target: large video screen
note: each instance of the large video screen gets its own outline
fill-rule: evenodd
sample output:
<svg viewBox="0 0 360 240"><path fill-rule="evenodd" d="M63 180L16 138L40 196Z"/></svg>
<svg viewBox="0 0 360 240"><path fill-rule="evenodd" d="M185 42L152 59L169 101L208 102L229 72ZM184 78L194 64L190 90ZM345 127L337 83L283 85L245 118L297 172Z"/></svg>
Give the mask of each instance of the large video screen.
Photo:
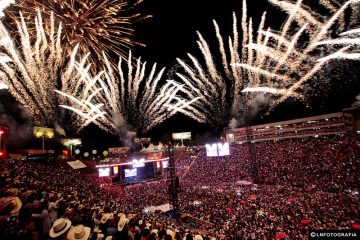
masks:
<svg viewBox="0 0 360 240"><path fill-rule="evenodd" d="M125 178L132 177L138 176L137 175L137 169L135 168L131 169L127 169L123 170L125 171Z"/></svg>
<svg viewBox="0 0 360 240"><path fill-rule="evenodd" d="M162 164L162 168L168 168L168 163L169 165L168 161L163 161Z"/></svg>
<svg viewBox="0 0 360 240"><path fill-rule="evenodd" d="M225 156L230 155L229 145L230 144L226 142L224 143L219 143L217 144L218 150L218 155L221 156Z"/></svg>
<svg viewBox="0 0 360 240"><path fill-rule="evenodd" d="M133 169L134 168L144 167L145 165L145 159L143 158L141 159L133 159L132 161L133 165Z"/></svg>
<svg viewBox="0 0 360 240"><path fill-rule="evenodd" d="M99 168L99 177L106 177L110 176L110 168Z"/></svg>
<svg viewBox="0 0 360 240"><path fill-rule="evenodd" d="M208 157L211 157L218 156L217 148L217 144L207 144L205 145L206 149L206 152Z"/></svg>
<svg viewBox="0 0 360 240"><path fill-rule="evenodd" d="M206 144L205 146L206 148L206 152L208 157L225 156L230 155L229 143L225 142L226 143L222 143Z"/></svg>

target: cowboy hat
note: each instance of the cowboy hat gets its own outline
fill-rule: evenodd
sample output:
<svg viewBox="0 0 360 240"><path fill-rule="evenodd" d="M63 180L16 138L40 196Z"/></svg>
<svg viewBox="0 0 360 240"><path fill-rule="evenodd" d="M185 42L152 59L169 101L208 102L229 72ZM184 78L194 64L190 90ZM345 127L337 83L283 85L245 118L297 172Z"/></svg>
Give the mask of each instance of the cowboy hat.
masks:
<svg viewBox="0 0 360 240"><path fill-rule="evenodd" d="M158 229L153 229L152 228L151 233L154 233L157 237L158 235Z"/></svg>
<svg viewBox="0 0 360 240"><path fill-rule="evenodd" d="M203 237L200 235L195 235L194 238L194 240L203 240Z"/></svg>
<svg viewBox="0 0 360 240"><path fill-rule="evenodd" d="M13 215L17 215L22 207L22 202L19 197L11 197L10 200L11 198L10 202L14 204L14 206L11 211L10 214Z"/></svg>
<svg viewBox="0 0 360 240"><path fill-rule="evenodd" d="M110 213L107 213L103 214L103 215L101 219L101 223L104 224L108 221L111 216L111 214Z"/></svg>
<svg viewBox="0 0 360 240"><path fill-rule="evenodd" d="M168 229L166 231L167 236L168 235L169 235L173 237L175 234L172 230Z"/></svg>
<svg viewBox="0 0 360 240"><path fill-rule="evenodd" d="M54 223L49 233L50 237L52 238L56 238L66 232L71 226L71 221L68 219L62 218L58 218Z"/></svg>
<svg viewBox="0 0 360 240"><path fill-rule="evenodd" d="M124 217L120 218L120 219L118 223L118 231L122 231L124 227L129 221L129 219L125 217Z"/></svg>
<svg viewBox="0 0 360 240"><path fill-rule="evenodd" d="M83 225L79 225L70 229L67 235L67 239L72 240L87 240L89 237L91 229L88 227L84 227Z"/></svg>

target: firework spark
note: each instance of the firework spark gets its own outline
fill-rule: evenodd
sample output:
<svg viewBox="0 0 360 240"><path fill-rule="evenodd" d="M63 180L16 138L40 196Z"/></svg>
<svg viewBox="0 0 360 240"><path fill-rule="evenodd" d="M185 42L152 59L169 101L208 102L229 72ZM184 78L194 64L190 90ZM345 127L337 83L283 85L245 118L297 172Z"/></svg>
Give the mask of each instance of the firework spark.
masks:
<svg viewBox="0 0 360 240"><path fill-rule="evenodd" d="M20 21L16 21L17 28L20 39L20 44L18 47L6 27L0 21L0 47L2 51L0 66L0 75L1 79L8 87L10 92L23 106L29 116L33 116L35 121L44 125L51 125L60 119L62 113L57 106L60 102L54 93L54 89L58 88L66 90L66 86L74 84L76 72L74 68L71 64L65 70L63 74L61 71L61 56L63 50L60 43L61 29L61 24L56 28L53 15L50 16L50 20L48 25L44 24L40 12L35 18L36 38L31 38L24 17L20 14ZM73 62L76 51L75 49L70 62ZM45 31L46 27L50 31Z"/></svg>
<svg viewBox="0 0 360 240"><path fill-rule="evenodd" d="M0 17L3 17L4 15L4 9L5 9L12 4L16 3L15 2L15 0L0 0Z"/></svg>
<svg viewBox="0 0 360 240"><path fill-rule="evenodd" d="M249 84L250 79L253 81L259 80L259 74L238 67L231 63L238 62L243 62L250 65L256 64L261 65L266 56L254 55L254 49L242 47L245 45L259 45L268 40L261 37L254 38L254 27L251 19L248 19L247 14L246 1L244 0L241 21L241 33L242 39L239 40L238 23L235 13L233 13L233 34L229 39L227 44L224 44L224 40L219 27L215 19L213 22L222 60L220 68L214 61L214 57L206 40L198 33L199 40L197 41L204 63L196 58L192 55L188 54L191 64L186 64L185 60L177 59L178 63L182 66L184 73L177 72L177 75L181 80L194 87L190 96L190 99L196 96L202 96L203 98L196 102L194 105L198 110L208 116L208 122L215 126L224 126L229 118L228 113L230 108L232 113L239 112L241 105L242 97L241 92L244 87ZM263 31L265 24L265 17L265 12L256 31ZM231 105L227 104L231 98ZM238 42L242 41L242 46ZM232 87L228 88L229 84Z"/></svg>
<svg viewBox="0 0 360 240"><path fill-rule="evenodd" d="M149 130L163 121L168 117L172 116L178 112L182 113L199 121L205 121L205 116L190 106L201 98L196 97L190 101L184 99L179 95L189 93L187 86L171 80L162 85L159 84L165 69L163 68L157 72L155 63L152 67L150 73L147 74L146 67L146 62L142 63L139 58L134 65L132 62L131 52L128 57L127 72L126 76L122 64L122 58L120 58L117 69L110 64L105 54L103 55L104 61L106 64L104 69L94 77L89 73L89 65L85 65L85 60L76 66L82 78L80 79L84 85L76 94L72 95L59 91L57 92L66 98L71 104L61 106L76 113L83 118L81 127L86 127L91 121L101 128L110 132L119 134L131 130Z"/></svg>
<svg viewBox="0 0 360 240"><path fill-rule="evenodd" d="M302 0L299 0L295 3L288 1L269 0L269 2L279 7L290 14L279 33L270 30L258 32L262 37L270 39L266 43L260 44L249 44L247 47L255 50L257 56L266 56L266 60L261 65L257 64L250 64L241 62L234 64L239 67L258 74L262 76L262 81L256 83L252 81L249 82L248 89L261 89L264 85L272 91L268 91L282 96L274 102L273 106L284 101L290 97L296 97L301 98L305 97L296 90L301 90L301 92L306 93L306 84L316 76L324 75L324 78L317 78L316 85L321 85L322 79L327 77L322 68L331 60L338 59L358 59L358 53L345 52L350 50L350 46L359 46L359 38L355 37L351 38L347 35L356 35L357 29L345 32L342 38L335 39L331 38L331 32L334 31L335 23L339 23L339 27L345 25L343 17L346 9L357 3L357 1L346 1L342 6L332 5L332 15L326 19L318 14L311 11L309 7L303 6ZM329 45L341 45L345 47L339 49ZM329 4L329 1L322 1L323 4ZM329 46L320 48L321 44ZM299 39L309 39L305 42ZM289 32L296 32L290 36Z"/></svg>
<svg viewBox="0 0 360 240"><path fill-rule="evenodd" d="M241 23L242 46L239 46L239 34L237 28L237 18L233 13L233 34L226 45L220 32L220 28L214 20L214 24L221 60L221 65L217 65L214 60L215 58L206 40L198 33L199 38L197 42L203 59L203 63L192 55L188 54L191 65L180 59L177 60L183 69L184 73L177 73L178 78L195 88L188 97L203 96L201 100L197 101L194 106L209 117L208 121L214 125L223 125L227 120L227 109L231 109L232 115L237 116L239 112L243 112L247 102L254 96L248 93L268 93L273 94L274 106L290 97L303 99L306 92L306 84L316 76L324 75L318 73L333 59L358 59L358 52L351 52L349 46L358 46L360 41L356 37L358 33L358 28L343 33L343 38L335 39L331 37L334 31L341 31L346 24L345 10L358 4L358 0L345 1L341 4L331 0L323 0L318 3L328 10L330 17L323 16L304 4L302 0L290 1L267 0L289 14L280 31L274 31L269 28L265 29L266 12L262 17L256 32L251 19L247 17L246 1L243 0L243 5ZM343 45L341 49L329 45ZM321 86L321 80L315 83ZM328 47L320 47L324 44ZM230 99L230 106L227 104Z"/></svg>
<svg viewBox="0 0 360 240"><path fill-rule="evenodd" d="M79 44L79 54L83 55L89 52L91 53L90 61L96 66L102 58L102 53L109 54L114 53L123 57L127 55L128 49L130 49L135 45L143 45L133 39L134 30L132 26L135 21L139 21L147 16L142 17L140 14L132 13L134 9L142 0L133 1L121 0L35 0L18 0L15 5L7 9L6 14L13 19L19 19L18 11L21 11L27 20L33 19L36 15L36 11L40 10L44 19L48 20L50 17L50 12L54 14L55 22L62 22L62 34L61 43L63 48L72 49ZM29 34L35 34L34 28L29 28ZM66 53L71 51L63 51ZM5 21L10 23L12 21Z"/></svg>

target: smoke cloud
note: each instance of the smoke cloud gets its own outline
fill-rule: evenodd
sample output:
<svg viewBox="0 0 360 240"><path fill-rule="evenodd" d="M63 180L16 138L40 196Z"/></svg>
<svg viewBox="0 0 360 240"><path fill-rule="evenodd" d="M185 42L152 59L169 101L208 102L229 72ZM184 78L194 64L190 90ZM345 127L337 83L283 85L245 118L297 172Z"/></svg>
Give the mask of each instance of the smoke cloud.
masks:
<svg viewBox="0 0 360 240"><path fill-rule="evenodd" d="M248 93L246 94L251 94L251 96L246 96L245 94L242 98L243 101L235 108L240 110L236 112L233 112L234 116L234 118L230 120L229 124L229 128L233 129L236 127L243 127L247 122L251 123L252 120L257 117L261 114L263 114L264 109L267 109L271 104L272 100L272 96L271 94L263 93Z"/></svg>
<svg viewBox="0 0 360 240"><path fill-rule="evenodd" d="M57 123L55 123L54 126L56 132L61 136L62 136L66 137L66 133L64 129Z"/></svg>
<svg viewBox="0 0 360 240"><path fill-rule="evenodd" d="M119 138L119 140L124 146L132 148L133 146L133 138L135 137L136 133L137 132L134 132L132 127L121 117L117 117L113 118L114 125L117 126L117 131L116 133Z"/></svg>
<svg viewBox="0 0 360 240"><path fill-rule="evenodd" d="M229 126L230 129L234 129L237 128L238 124L238 120L234 118L233 117L230 121Z"/></svg>
<svg viewBox="0 0 360 240"><path fill-rule="evenodd" d="M9 137L6 139L6 143L9 148L16 148L21 146L32 138L33 134L33 123L31 119L25 113L20 105L16 103L17 104L6 105L7 108L11 107L13 109L19 109L19 116L16 118L8 113L7 114L6 109L0 101L0 124L4 124L8 125L9 129Z"/></svg>

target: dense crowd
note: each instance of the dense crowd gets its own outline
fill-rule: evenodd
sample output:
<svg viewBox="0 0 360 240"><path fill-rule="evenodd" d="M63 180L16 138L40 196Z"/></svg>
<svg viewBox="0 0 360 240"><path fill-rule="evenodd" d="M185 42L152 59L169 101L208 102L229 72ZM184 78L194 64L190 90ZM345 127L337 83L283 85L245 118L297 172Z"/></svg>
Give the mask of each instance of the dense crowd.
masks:
<svg viewBox="0 0 360 240"><path fill-rule="evenodd" d="M360 227L359 181L360 177L360 139L355 136L334 136L325 138L314 138L254 143L250 149L247 144L231 144L231 156L215 157L206 157L205 148L195 154L188 154L175 163L181 172L180 191L179 196L180 212L189 217L187 224L180 223L161 214L145 213L144 208L151 205L156 206L167 202L167 179L124 187L120 185L113 185L93 176L85 176L76 171L58 166L49 166L31 162L15 161L6 161L1 164L1 198L6 199L17 196L23 203L14 222L8 219L13 206L0 207L0 226L2 239L46 239L54 236L58 239L207 239L213 238L220 239L307 239L308 229L351 229ZM248 170L256 169L255 173Z"/></svg>
<svg viewBox="0 0 360 240"><path fill-rule="evenodd" d="M358 195L360 174L360 141L359 137L335 136L334 137L262 142L253 144L252 152L253 158L249 160L249 149L247 144L231 145L231 156L217 157L206 157L206 150L200 151L195 159L188 157L183 162L177 163L177 169L181 169L187 166L192 166L182 179L181 183L180 202L182 212L212 224L207 229L210 233L214 230L217 237L241 236L240 238L270 239L281 236L287 236L291 239L299 239L306 238L308 229L330 229L351 228L359 226L360 220ZM160 203L158 199L167 197L161 190L165 188L165 183L155 183L151 187L140 185L130 191L133 196L137 196L148 204L156 205ZM256 166L257 174L249 174L250 166ZM244 180L249 182L253 180L257 184L247 185L240 184ZM157 194L155 199L146 197L148 192Z"/></svg>

